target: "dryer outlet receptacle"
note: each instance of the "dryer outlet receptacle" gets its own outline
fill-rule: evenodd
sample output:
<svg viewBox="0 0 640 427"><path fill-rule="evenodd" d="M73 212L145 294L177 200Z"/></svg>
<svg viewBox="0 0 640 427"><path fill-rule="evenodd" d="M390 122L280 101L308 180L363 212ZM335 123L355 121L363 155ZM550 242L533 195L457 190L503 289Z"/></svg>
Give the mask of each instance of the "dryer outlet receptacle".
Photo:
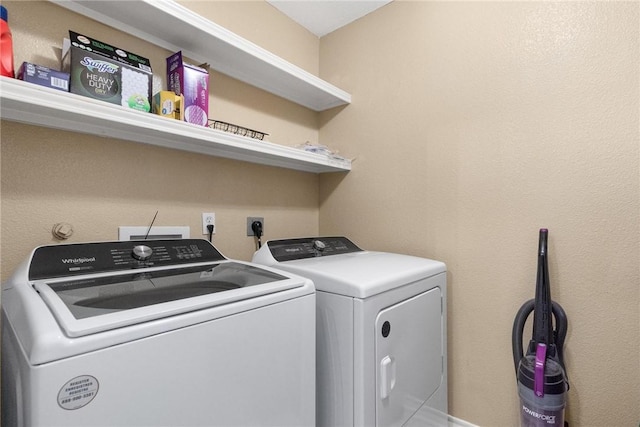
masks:
<svg viewBox="0 0 640 427"><path fill-rule="evenodd" d="M252 225L254 221L259 221L262 225L262 231L264 235L264 232L265 226L263 217L247 217L247 226L246 233L247 231L247 236L255 236L255 234L253 230Z"/></svg>

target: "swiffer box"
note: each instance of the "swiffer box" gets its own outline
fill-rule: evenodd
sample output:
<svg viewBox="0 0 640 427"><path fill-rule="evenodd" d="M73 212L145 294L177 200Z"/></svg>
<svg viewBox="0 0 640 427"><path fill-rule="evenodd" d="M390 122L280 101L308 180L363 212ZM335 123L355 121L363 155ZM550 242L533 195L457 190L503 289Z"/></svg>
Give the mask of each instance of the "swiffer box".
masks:
<svg viewBox="0 0 640 427"><path fill-rule="evenodd" d="M152 71L149 60L138 55L69 30L70 40L65 39L63 45L63 70L70 73L70 92L138 110L149 112L151 108L152 84Z"/></svg>
<svg viewBox="0 0 640 427"><path fill-rule="evenodd" d="M209 77L208 70L200 66L191 65L183 62L182 51L175 53L167 58L167 73L168 89L174 92L178 95L184 95L184 120L188 122L204 126L208 124Z"/></svg>

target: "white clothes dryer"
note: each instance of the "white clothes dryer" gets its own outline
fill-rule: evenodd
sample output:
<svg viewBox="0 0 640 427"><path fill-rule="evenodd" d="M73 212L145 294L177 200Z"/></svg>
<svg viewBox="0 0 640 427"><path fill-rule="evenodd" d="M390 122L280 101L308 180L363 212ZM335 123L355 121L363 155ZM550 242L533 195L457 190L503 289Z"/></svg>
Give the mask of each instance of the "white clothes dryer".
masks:
<svg viewBox="0 0 640 427"><path fill-rule="evenodd" d="M288 273L225 258L205 239L86 243L37 247L2 287L2 426L116 426L312 426L315 420L315 292L311 281Z"/></svg>
<svg viewBox="0 0 640 427"><path fill-rule="evenodd" d="M312 279L316 288L317 359L317 407L316 426L373 426L384 427L405 425L426 406L447 413L446 265L442 262L406 255L362 250L345 237L307 238L269 241L254 254L253 262L291 272Z"/></svg>

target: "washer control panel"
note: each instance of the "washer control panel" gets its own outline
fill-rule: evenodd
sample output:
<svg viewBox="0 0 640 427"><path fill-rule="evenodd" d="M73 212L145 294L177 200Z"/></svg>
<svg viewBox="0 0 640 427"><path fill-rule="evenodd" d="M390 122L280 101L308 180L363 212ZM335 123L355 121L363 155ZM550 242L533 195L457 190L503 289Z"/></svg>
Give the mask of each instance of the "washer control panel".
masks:
<svg viewBox="0 0 640 427"><path fill-rule="evenodd" d="M47 246L39 247L34 251L29 270L29 279L32 280L126 270L147 267L178 265L200 262L214 262L227 259L208 242L202 239L168 239L161 240L127 241L87 243Z"/></svg>
<svg viewBox="0 0 640 427"><path fill-rule="evenodd" d="M269 250L274 259L279 262L316 257L335 255L363 251L346 237L311 237L306 238L279 240L274 240L267 242Z"/></svg>

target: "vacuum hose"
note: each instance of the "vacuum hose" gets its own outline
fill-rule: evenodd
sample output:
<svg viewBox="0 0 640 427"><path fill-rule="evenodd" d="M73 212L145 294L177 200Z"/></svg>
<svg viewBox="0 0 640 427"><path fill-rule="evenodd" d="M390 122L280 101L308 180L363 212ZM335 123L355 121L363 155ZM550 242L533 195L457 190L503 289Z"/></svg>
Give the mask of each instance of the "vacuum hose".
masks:
<svg viewBox="0 0 640 427"><path fill-rule="evenodd" d="M512 335L512 346L513 358L516 372L517 374L519 361L524 357L523 350L523 333L525 324L529 316L534 309L535 303L535 299L530 299L521 306L514 320ZM558 363L565 369L564 361L563 348L568 326L568 322L566 314L564 310L560 304L552 302L552 308L553 316L555 320L556 328L553 332Z"/></svg>

